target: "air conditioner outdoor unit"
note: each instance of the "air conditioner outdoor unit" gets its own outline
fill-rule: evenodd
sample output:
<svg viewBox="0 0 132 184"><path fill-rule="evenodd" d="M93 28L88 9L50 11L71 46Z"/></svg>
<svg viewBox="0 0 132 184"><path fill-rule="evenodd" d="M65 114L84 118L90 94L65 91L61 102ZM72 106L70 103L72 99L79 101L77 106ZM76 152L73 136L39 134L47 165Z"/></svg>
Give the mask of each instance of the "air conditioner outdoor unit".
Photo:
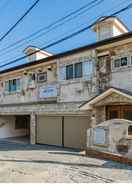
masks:
<svg viewBox="0 0 132 184"><path fill-rule="evenodd" d="M37 81L40 82L46 82L47 80L47 72L45 72L37 74Z"/></svg>

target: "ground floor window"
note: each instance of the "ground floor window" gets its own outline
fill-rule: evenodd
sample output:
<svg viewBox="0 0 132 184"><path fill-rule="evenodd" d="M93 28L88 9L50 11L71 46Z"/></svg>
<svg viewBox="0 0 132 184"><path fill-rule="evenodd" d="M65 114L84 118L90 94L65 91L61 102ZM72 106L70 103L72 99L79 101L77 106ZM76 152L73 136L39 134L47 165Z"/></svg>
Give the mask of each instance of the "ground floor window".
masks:
<svg viewBox="0 0 132 184"><path fill-rule="evenodd" d="M125 105L127 106L121 105L119 106L117 105L113 106L108 106L106 111L107 113L107 119L126 119L132 121L132 106L129 106Z"/></svg>
<svg viewBox="0 0 132 184"><path fill-rule="evenodd" d="M132 135L132 126L131 124L128 128L128 135Z"/></svg>

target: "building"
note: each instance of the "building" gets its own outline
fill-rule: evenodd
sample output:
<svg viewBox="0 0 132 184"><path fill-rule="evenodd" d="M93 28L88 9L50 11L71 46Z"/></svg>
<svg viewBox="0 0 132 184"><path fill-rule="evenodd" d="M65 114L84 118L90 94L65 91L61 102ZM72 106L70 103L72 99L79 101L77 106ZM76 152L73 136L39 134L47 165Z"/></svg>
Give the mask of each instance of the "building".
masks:
<svg viewBox="0 0 132 184"><path fill-rule="evenodd" d="M31 143L47 144L75 148L82 148L86 147L86 131L95 124L104 122L106 119L117 118L131 119L132 106L131 105L131 93L132 89L131 85L132 59L131 55L132 49L132 34L122 22L117 17L108 17L103 22L101 17L92 29L97 33L97 42L92 44L55 55L34 47L30 46L23 51L28 57L28 63L8 69L0 72L0 123L1 121L0 134L1 138L9 137L22 136L27 135L30 139ZM122 112L127 112L121 117L118 115ZM34 51L35 53L31 56Z"/></svg>

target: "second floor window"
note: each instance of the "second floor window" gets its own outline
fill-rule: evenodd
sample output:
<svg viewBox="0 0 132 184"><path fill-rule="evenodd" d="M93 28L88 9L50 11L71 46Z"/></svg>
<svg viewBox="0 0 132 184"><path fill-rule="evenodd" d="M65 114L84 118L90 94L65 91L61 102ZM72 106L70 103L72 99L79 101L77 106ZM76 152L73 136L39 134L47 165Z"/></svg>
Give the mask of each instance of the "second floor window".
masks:
<svg viewBox="0 0 132 184"><path fill-rule="evenodd" d="M8 93L13 92L19 92L20 90L20 79L18 78L19 79L14 79L6 81L5 82L5 92L10 92Z"/></svg>
<svg viewBox="0 0 132 184"><path fill-rule="evenodd" d="M120 57L122 58L115 59L114 62L114 68L124 67L128 65L128 58L126 57Z"/></svg>
<svg viewBox="0 0 132 184"><path fill-rule="evenodd" d="M69 80L75 78L81 78L82 76L82 62L78 63L77 63L69 65L66 66L66 80Z"/></svg>
<svg viewBox="0 0 132 184"><path fill-rule="evenodd" d="M81 78L82 76L82 63L76 63L75 66L75 78Z"/></svg>
<svg viewBox="0 0 132 184"><path fill-rule="evenodd" d="M88 58L85 59L81 62L79 62L67 65L68 66L61 66L59 69L59 80L69 80L73 79L82 78L86 80L92 79L91 78L91 77L93 73L93 60L89 59L90 58L86 59Z"/></svg>
<svg viewBox="0 0 132 184"><path fill-rule="evenodd" d="M73 78L73 72L74 74L73 68L73 64L66 66L66 80L74 79Z"/></svg>

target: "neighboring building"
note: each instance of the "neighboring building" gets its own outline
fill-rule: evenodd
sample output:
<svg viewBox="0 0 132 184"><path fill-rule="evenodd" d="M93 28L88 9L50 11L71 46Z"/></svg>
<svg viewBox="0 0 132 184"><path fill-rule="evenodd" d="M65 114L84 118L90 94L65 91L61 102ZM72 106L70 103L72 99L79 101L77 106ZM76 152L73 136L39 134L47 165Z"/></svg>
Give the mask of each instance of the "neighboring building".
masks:
<svg viewBox="0 0 132 184"><path fill-rule="evenodd" d="M86 147L86 132L88 128L92 127L94 123L101 123L107 119L105 118L113 118L113 105L120 111L120 105L123 104L122 108L126 109L126 106L132 104L126 91L127 90L131 91L131 77L132 69L131 65L132 39L132 33L122 24L120 20L115 17L111 17L103 22L99 20L97 24L92 27L97 33L98 41L95 43L59 54L53 55L44 51L37 52L34 56L30 57L30 53L35 52L37 48L31 47L25 49L25 52L28 56L30 62L16 67L5 70L0 72L0 112L2 125L0 131L4 132L0 137L5 137L18 136L28 134L30 137L30 142L33 143L47 144L77 148L82 148ZM111 86L124 89L125 90L116 89L116 92L106 93L103 97L101 96L103 91ZM127 112L130 111L124 118L129 120L131 117L132 109L130 105ZM11 130L11 127L14 127L16 134ZM114 110L114 114L116 117L116 113ZM21 122L22 118L24 123ZM36 59L42 57L42 59Z"/></svg>

